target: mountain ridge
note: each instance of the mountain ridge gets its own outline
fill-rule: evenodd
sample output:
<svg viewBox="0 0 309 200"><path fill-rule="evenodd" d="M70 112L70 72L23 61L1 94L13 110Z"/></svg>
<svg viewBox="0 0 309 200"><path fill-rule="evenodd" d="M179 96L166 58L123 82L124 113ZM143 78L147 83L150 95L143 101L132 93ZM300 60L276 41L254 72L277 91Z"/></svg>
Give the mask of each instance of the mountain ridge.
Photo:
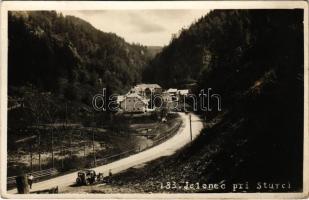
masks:
<svg viewBox="0 0 309 200"><path fill-rule="evenodd" d="M114 92L119 93L124 92L136 83L141 81L141 74L143 67L151 57L146 46L137 45L128 43L122 38L113 33L106 33L95 28L89 23L83 20L73 16L64 16L60 13L53 11L30 11L26 12L9 12L9 86L19 86L30 84L43 90L49 90L71 98L71 94L65 94L64 90L72 90L76 98L80 95L87 99L86 95L81 94L77 87L86 87L94 92L91 88L108 87Z"/></svg>

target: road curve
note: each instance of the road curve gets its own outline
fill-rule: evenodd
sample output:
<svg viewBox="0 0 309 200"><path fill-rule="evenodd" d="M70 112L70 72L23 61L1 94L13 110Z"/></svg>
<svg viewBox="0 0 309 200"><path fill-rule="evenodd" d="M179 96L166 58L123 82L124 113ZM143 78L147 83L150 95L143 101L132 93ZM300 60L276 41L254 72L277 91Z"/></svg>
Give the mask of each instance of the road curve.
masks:
<svg viewBox="0 0 309 200"><path fill-rule="evenodd" d="M174 136L162 143L144 151L138 153L119 160L113 162L108 164L93 168L97 173L102 172L105 176L111 170L113 174L118 173L127 169L159 158L159 157L171 155L191 141L190 130L189 114L179 113L183 121L184 122L182 126ZM74 183L77 175L76 172L68 174L40 182L34 183L32 186L32 191L42 190L57 186L58 186L60 194L65 187L75 184ZM203 127L203 124L201 120L196 114L190 113L192 121L192 138L195 139L200 133ZM10 194L17 194L16 188L8 191L7 192L9 198Z"/></svg>

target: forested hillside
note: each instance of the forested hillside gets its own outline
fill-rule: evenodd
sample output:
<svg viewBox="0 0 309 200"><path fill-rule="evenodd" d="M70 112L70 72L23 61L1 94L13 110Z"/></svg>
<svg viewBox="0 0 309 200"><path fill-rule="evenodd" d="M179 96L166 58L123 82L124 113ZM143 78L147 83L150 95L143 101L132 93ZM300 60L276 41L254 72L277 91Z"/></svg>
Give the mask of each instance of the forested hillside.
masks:
<svg viewBox="0 0 309 200"><path fill-rule="evenodd" d="M144 73L144 79L151 81L156 80L165 87L178 87L184 83L197 82L197 90L211 88L222 97L222 111L217 113L215 108L210 112L199 112L207 117L206 128L203 133L189 148L182 151L172 158L165 158L159 165L153 164L142 174L136 174L131 171L125 176L120 176L120 180L127 176L137 177L145 177L145 184L149 183L149 187L157 181L162 182L174 181L179 182L188 181L192 183L198 182L207 183L236 183L248 181L251 186L249 191L256 191L255 183L259 181L283 183L291 183L293 191L300 191L302 183L303 129L303 77L304 69L303 28L303 10L214 10L183 31L152 60ZM265 188L259 191L275 191ZM146 174L153 172L151 176Z"/></svg>
<svg viewBox="0 0 309 200"><path fill-rule="evenodd" d="M95 89L105 87L110 88L112 92L125 92L134 83L141 81L142 68L150 58L146 47L138 45L128 44L124 40L113 33L105 33L96 29L87 22L72 16L68 16L64 17L61 13L46 11L37 11L33 12L9 12L9 75L9 88L22 86L30 84L42 91L50 91L71 100L76 100L85 102L89 102Z"/></svg>
<svg viewBox="0 0 309 200"><path fill-rule="evenodd" d="M201 86L207 84L212 87L216 83L216 89L220 85L227 89L226 87L236 87L236 84L241 83L241 87L246 88L254 80L271 67L282 65L289 65L290 62L299 67L303 61L303 56L301 47L303 39L301 22L302 16L299 11L287 11L283 10L271 11L241 11L229 10L225 11L215 10L200 19L194 24L187 29L182 30L179 36L173 38L170 44L163 49L162 53L158 54L151 62L144 74L145 81L157 81L166 87L177 86L185 82L199 81ZM239 77L248 78L248 80L232 81ZM220 74L220 78L217 78L216 73ZM249 84L243 85L244 81ZM213 76L217 80L212 80ZM295 52L296 47L298 52Z"/></svg>

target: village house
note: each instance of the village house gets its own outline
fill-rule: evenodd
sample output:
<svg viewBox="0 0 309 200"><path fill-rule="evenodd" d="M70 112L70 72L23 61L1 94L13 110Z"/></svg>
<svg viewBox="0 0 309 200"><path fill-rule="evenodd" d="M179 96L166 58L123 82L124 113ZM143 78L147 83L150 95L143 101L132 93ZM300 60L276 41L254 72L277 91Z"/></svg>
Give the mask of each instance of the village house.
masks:
<svg viewBox="0 0 309 200"><path fill-rule="evenodd" d="M119 104L120 106L120 104L125 98L125 96L123 95L118 95L116 99L117 104Z"/></svg>
<svg viewBox="0 0 309 200"><path fill-rule="evenodd" d="M158 94L162 93L162 87L157 84L138 84L132 88L129 92L129 94L135 93L141 96L142 97L150 99L151 94Z"/></svg>
<svg viewBox="0 0 309 200"><path fill-rule="evenodd" d="M161 97L161 98L163 101L164 102L171 102L172 100L172 96L167 92L162 92Z"/></svg>
<svg viewBox="0 0 309 200"><path fill-rule="evenodd" d="M170 88L165 92L169 93L170 97L171 95L172 101L178 101L178 90L175 88Z"/></svg>
<svg viewBox="0 0 309 200"><path fill-rule="evenodd" d="M131 93L131 94L126 95L124 99L120 103L120 108L124 111L122 112L133 113L138 113L147 112L148 104L148 100L147 100L135 93Z"/></svg>
<svg viewBox="0 0 309 200"><path fill-rule="evenodd" d="M180 99L184 99L183 98L188 96L189 92L189 90L187 89L181 89L183 90L178 90L178 95Z"/></svg>

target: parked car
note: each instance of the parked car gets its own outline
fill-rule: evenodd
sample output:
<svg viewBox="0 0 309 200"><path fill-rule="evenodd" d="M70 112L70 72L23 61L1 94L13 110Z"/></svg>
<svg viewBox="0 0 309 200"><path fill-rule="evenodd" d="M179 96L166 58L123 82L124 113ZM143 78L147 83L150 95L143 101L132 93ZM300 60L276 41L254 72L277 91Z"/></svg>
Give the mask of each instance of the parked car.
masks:
<svg viewBox="0 0 309 200"><path fill-rule="evenodd" d="M103 181L103 174L101 173L100 172L97 176L96 173L94 170L85 169L87 170L82 170L78 172L76 180L77 185L88 185L93 184L97 182Z"/></svg>

